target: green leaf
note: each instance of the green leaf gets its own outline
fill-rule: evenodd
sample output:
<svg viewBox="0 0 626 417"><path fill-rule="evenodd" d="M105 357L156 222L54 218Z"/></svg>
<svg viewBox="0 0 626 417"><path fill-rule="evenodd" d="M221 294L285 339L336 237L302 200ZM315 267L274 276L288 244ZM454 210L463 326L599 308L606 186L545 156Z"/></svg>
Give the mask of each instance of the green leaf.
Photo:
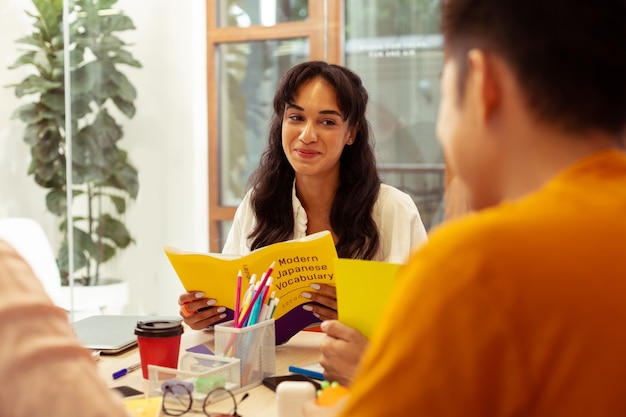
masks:
<svg viewBox="0 0 626 417"><path fill-rule="evenodd" d="M17 97L21 97L25 95L39 93L44 93L50 90L60 88L64 85L61 82L49 80L40 76L30 75L20 83L15 86L15 94Z"/></svg>
<svg viewBox="0 0 626 417"><path fill-rule="evenodd" d="M64 69L61 67L54 67L51 73L51 80L56 81L62 81L64 77Z"/></svg>
<svg viewBox="0 0 626 417"><path fill-rule="evenodd" d="M127 229L123 223L108 214L103 214L98 220L98 225L96 229L96 234L105 236L115 242L116 246L121 248L125 248L133 241Z"/></svg>
<svg viewBox="0 0 626 417"><path fill-rule="evenodd" d="M48 75L52 71L52 67L50 62L48 58L48 51L40 50L35 53L34 59L34 65L44 74Z"/></svg>
<svg viewBox="0 0 626 417"><path fill-rule="evenodd" d="M137 96L137 93L135 88L124 74L118 71L114 71L111 75L111 79L119 88L119 95L123 100L131 102L135 100Z"/></svg>
<svg viewBox="0 0 626 417"><path fill-rule="evenodd" d="M37 161L33 158L31 158L31 162L30 163L27 171L27 175L33 175L37 166Z"/></svg>
<svg viewBox="0 0 626 417"><path fill-rule="evenodd" d="M59 5L53 3L48 0L32 0L39 13L39 19L44 29L46 39L50 40L59 34L59 28L61 23L62 9L56 11L54 7Z"/></svg>
<svg viewBox="0 0 626 417"><path fill-rule="evenodd" d="M74 229L74 241L75 247L82 251L86 251L92 255L95 253L96 246L96 242L88 232L81 229L75 226Z"/></svg>
<svg viewBox="0 0 626 417"><path fill-rule="evenodd" d="M106 109L103 109L98 115L94 121L93 126L96 132L95 138L99 147L110 148L115 147L116 142L122 138L122 130L113 117L111 117ZM117 159L115 155L113 159Z"/></svg>
<svg viewBox="0 0 626 417"><path fill-rule="evenodd" d="M95 252L95 244L91 236L86 232L75 226L73 235L74 237L74 270L77 271L90 266L89 259L93 257Z"/></svg>
<svg viewBox="0 0 626 417"><path fill-rule="evenodd" d="M81 94L93 91L96 87L97 80L102 78L101 64L96 61L92 61L72 72L72 88L74 89L74 93Z"/></svg>
<svg viewBox="0 0 626 417"><path fill-rule="evenodd" d="M67 240L64 240L59 250L57 258L57 264L61 273L61 275L67 277L69 273L69 265L68 244ZM81 270L89 265L89 261L85 251L81 250L83 248L76 248L76 238L75 240L74 255L73 259L74 263L74 271L76 272Z"/></svg>
<svg viewBox="0 0 626 417"><path fill-rule="evenodd" d="M120 49L116 52L114 56L110 57L111 62L114 64L125 64L133 67L140 68L142 67L141 63L135 59L133 57L128 51Z"/></svg>
<svg viewBox="0 0 626 417"><path fill-rule="evenodd" d="M95 254L96 261L102 264L108 261L114 257L116 253L116 248L106 243L102 242L97 251L96 256Z"/></svg>
<svg viewBox="0 0 626 417"><path fill-rule="evenodd" d="M67 202L66 193L62 188L58 188L56 189L52 189L46 196L46 206L49 211L54 214L58 216L64 217L66 213L67 206Z"/></svg>
<svg viewBox="0 0 626 417"><path fill-rule="evenodd" d="M23 139L25 143L31 146L35 145L39 139L40 135L40 123L34 123L28 125L24 132Z"/></svg>
<svg viewBox="0 0 626 417"><path fill-rule="evenodd" d="M122 214L125 213L126 209L126 202L125 198L113 195L109 195L111 201L114 205L118 214Z"/></svg>
<svg viewBox="0 0 626 417"><path fill-rule="evenodd" d="M51 132L58 132L58 127L52 120L44 119L39 122L27 125L23 138L25 142L29 145L34 146L46 133Z"/></svg>
<svg viewBox="0 0 626 417"><path fill-rule="evenodd" d="M55 161L60 158L59 150L60 142L60 136L58 132L48 132L37 142L36 146L31 147L32 156L44 164L51 164Z"/></svg>
<svg viewBox="0 0 626 417"><path fill-rule="evenodd" d="M35 182L44 188L48 188L63 187L65 180L65 164L60 161L47 162L45 163L36 159L33 155L33 159L37 161L34 171ZM31 149L31 153L34 153L34 149Z"/></svg>
<svg viewBox="0 0 626 417"><path fill-rule="evenodd" d="M101 51L105 52L115 50L125 45L123 41L117 37L109 34L110 35L104 35L101 39L99 43Z"/></svg>
<svg viewBox="0 0 626 417"><path fill-rule="evenodd" d="M41 110L40 106L36 103L29 103L21 106L17 108L14 112L11 117L13 119L18 118L25 123L30 124L36 123L40 121L44 118L43 112L39 111Z"/></svg>
<svg viewBox="0 0 626 417"><path fill-rule="evenodd" d="M45 48L45 44L41 38L41 34L34 33L33 34L25 36L16 40L15 42L18 43L33 46L35 47L44 49Z"/></svg>
<svg viewBox="0 0 626 417"><path fill-rule="evenodd" d="M73 155L72 178L74 184L78 185L86 183L88 175L93 171L90 167L82 166L77 164L74 160L76 156L74 152Z"/></svg>
<svg viewBox="0 0 626 417"><path fill-rule="evenodd" d="M63 1L65 0L51 0L51 1L53 8L57 14L62 14L63 12Z"/></svg>
<svg viewBox="0 0 626 417"><path fill-rule="evenodd" d="M84 49L80 48L77 48L70 51L70 66L71 68L75 68L79 67L80 64L84 62ZM75 81L76 73L72 73L72 83L76 82Z"/></svg>
<svg viewBox="0 0 626 417"><path fill-rule="evenodd" d="M29 65L27 64L35 65L34 57L36 52L37 51L28 51L19 57L12 65L8 66L8 69L15 69L24 65Z"/></svg>
<svg viewBox="0 0 626 417"><path fill-rule="evenodd" d="M90 99L84 95L72 96L72 116L74 120L78 120L83 118L86 115L91 112L91 108L89 107Z"/></svg>
<svg viewBox="0 0 626 417"><path fill-rule="evenodd" d="M39 185L44 188L53 188L61 186L64 182L65 180L65 176L55 175L49 180L44 182L36 173L35 176L35 182Z"/></svg>
<svg viewBox="0 0 626 417"><path fill-rule="evenodd" d="M136 199L138 194L139 186L138 173L136 169L128 163L124 161L121 161L116 164L114 171L114 178L118 188L125 190L129 195L132 199Z"/></svg>
<svg viewBox="0 0 626 417"><path fill-rule="evenodd" d="M111 9L111 5L112 6L117 3L118 0L100 0L98 3L99 8L102 10Z"/></svg>
<svg viewBox="0 0 626 417"><path fill-rule="evenodd" d="M106 33L117 31L122 31L136 29L136 28L133 22L128 16L121 14L115 15L108 15L102 17L102 31Z"/></svg>
<svg viewBox="0 0 626 417"><path fill-rule="evenodd" d="M136 112L136 108L132 102L123 100L123 99L116 95L112 97L113 102L114 102L117 107L123 114L129 118L133 118Z"/></svg>
<svg viewBox="0 0 626 417"><path fill-rule="evenodd" d="M41 95L41 102L47 107L51 110L56 112L63 113L65 110L65 104L64 89L54 89L56 90L51 90Z"/></svg>
<svg viewBox="0 0 626 417"><path fill-rule="evenodd" d="M118 94L119 88L114 82L110 81L99 84L98 89L93 92L97 97L97 99L103 103L109 98Z"/></svg>
<svg viewBox="0 0 626 417"><path fill-rule="evenodd" d="M52 37L51 41L50 39L50 44L55 51L62 50L64 49L64 43L63 34L61 33L56 36Z"/></svg>

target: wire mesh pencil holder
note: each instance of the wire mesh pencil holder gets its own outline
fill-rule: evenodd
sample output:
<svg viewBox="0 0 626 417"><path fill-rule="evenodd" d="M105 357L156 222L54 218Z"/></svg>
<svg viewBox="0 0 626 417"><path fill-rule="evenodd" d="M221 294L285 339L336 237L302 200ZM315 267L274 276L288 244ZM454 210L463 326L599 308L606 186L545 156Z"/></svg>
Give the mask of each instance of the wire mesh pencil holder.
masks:
<svg viewBox="0 0 626 417"><path fill-rule="evenodd" d="M260 384L265 377L274 375L276 366L276 352L274 319L269 319L250 326L239 328L233 328L233 321L215 325L215 354L240 360L241 389L248 389Z"/></svg>

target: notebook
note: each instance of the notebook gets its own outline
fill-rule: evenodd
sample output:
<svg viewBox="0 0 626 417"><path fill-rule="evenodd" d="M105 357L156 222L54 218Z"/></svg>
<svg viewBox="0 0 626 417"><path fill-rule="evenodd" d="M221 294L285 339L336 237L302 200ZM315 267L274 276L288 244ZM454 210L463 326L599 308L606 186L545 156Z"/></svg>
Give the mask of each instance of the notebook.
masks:
<svg viewBox="0 0 626 417"><path fill-rule="evenodd" d="M136 336L134 333L137 321L160 320L181 320L181 317L146 316L124 315L98 315L89 317L73 322L72 325L80 343L86 348L99 351L103 354L113 354L121 352L136 346L137 342Z"/></svg>

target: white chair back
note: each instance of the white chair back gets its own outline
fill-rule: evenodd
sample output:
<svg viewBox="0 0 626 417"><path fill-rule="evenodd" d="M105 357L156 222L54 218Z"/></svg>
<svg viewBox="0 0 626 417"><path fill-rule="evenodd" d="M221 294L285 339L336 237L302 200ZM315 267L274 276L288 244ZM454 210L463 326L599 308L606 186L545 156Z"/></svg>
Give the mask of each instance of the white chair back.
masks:
<svg viewBox="0 0 626 417"><path fill-rule="evenodd" d="M26 218L2 218L0 221L0 239L4 240L14 247L19 254L29 263L35 274L40 280L54 303L58 306L61 290L61 284L59 271L56 263L55 256L48 238L39 223L32 219Z"/></svg>

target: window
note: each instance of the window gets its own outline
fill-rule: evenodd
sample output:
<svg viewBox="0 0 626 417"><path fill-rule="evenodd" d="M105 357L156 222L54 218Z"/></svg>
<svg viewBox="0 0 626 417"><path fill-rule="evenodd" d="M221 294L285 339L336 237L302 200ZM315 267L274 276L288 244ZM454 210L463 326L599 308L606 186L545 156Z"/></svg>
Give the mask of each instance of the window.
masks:
<svg viewBox="0 0 626 417"><path fill-rule="evenodd" d="M247 179L256 166L267 139L267 131L275 87L282 74L295 64L310 59L320 59L348 66L361 76L370 95L369 117L376 139L376 151L384 181L410 194L415 199L427 229L441 220L443 211L444 169L443 156L435 138L435 123L439 97L439 75L443 63L442 38L438 32L439 0L311 0L207 0L208 33L207 62L209 113L209 231L211 252L221 250L235 211L245 192Z"/></svg>

